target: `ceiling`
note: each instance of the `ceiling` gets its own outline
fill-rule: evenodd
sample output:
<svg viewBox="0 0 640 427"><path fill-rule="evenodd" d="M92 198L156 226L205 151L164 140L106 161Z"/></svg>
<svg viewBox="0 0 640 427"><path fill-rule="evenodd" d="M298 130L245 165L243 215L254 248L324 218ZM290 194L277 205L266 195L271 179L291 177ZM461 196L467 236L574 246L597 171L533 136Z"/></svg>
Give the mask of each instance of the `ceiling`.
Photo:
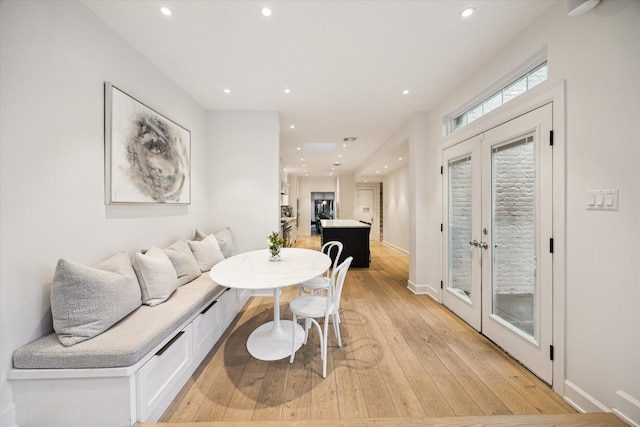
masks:
<svg viewBox="0 0 640 427"><path fill-rule="evenodd" d="M478 0L370 1L310 0L290 1L86 0L84 4L207 110L235 110L276 111L280 112L281 158L285 173L321 177L353 172L358 180L377 180L408 161L408 142L387 149L383 143L417 111L428 111L541 13L553 4L556 0ZM468 18L461 17L460 12L471 5L476 12ZM161 6L168 6L174 14L165 17L158 11ZM272 10L271 16L263 16L261 10L266 5ZM343 141L354 136L356 141Z"/></svg>

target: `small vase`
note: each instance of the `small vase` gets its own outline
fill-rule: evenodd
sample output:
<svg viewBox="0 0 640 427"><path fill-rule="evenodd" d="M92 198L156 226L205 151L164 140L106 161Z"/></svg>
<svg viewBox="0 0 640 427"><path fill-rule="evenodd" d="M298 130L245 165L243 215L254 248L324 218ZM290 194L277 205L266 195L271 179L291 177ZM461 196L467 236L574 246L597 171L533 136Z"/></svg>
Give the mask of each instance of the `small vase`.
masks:
<svg viewBox="0 0 640 427"><path fill-rule="evenodd" d="M270 246L269 249L269 260L272 261L280 261L280 254L281 246Z"/></svg>

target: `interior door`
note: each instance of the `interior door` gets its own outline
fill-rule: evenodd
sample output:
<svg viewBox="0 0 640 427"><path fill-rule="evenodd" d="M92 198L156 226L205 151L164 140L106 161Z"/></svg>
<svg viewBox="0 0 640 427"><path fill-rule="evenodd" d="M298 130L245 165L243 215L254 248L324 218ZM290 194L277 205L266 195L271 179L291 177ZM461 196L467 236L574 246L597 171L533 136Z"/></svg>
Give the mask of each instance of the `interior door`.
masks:
<svg viewBox="0 0 640 427"><path fill-rule="evenodd" d="M443 284L443 304L478 331L481 331L481 252L473 250L478 241L474 236L480 236L481 218L481 180L480 137L475 137L447 149L443 153L443 173L444 201L443 212L444 251L446 262Z"/></svg>
<svg viewBox="0 0 640 427"><path fill-rule="evenodd" d="M552 147L549 140L552 127L552 104L548 104L443 151L444 272L443 303L464 320L489 338L542 379L551 384L553 364L550 355L552 340L552 255L550 249L552 234Z"/></svg>
<svg viewBox="0 0 640 427"><path fill-rule="evenodd" d="M370 240L378 240L377 230L378 230L375 220L376 216L374 189L370 188L358 189L358 220L371 224L370 236Z"/></svg>

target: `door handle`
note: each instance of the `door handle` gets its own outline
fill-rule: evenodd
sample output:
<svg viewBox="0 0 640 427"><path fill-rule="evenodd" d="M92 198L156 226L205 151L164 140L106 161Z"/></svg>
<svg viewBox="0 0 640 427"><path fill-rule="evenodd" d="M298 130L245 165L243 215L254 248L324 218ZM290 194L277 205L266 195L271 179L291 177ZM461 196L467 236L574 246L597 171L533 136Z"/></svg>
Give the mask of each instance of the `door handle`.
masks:
<svg viewBox="0 0 640 427"><path fill-rule="evenodd" d="M481 242L477 245L480 247L484 249L487 249L488 247L488 243L484 242Z"/></svg>
<svg viewBox="0 0 640 427"><path fill-rule="evenodd" d="M472 240L474 241L469 241L469 244L477 247L479 246L479 244L477 240Z"/></svg>

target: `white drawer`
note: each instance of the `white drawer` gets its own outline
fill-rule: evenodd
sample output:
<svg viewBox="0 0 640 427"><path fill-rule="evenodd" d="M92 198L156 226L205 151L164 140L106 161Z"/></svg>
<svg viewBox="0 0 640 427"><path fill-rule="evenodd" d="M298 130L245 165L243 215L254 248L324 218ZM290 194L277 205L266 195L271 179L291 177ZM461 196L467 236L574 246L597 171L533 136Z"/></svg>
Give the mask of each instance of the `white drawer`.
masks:
<svg viewBox="0 0 640 427"><path fill-rule="evenodd" d="M190 324L180 332L160 350L137 372L138 402L138 420L143 422L148 421L155 421L162 414L153 412L165 402L172 400L180 389L176 384L182 384L185 375L190 374L190 369L193 359L192 351L193 347L192 325Z"/></svg>
<svg viewBox="0 0 640 427"><path fill-rule="evenodd" d="M236 312L237 298L237 289L227 289L218 299L220 306L220 313L223 315L221 316L226 318L226 315L232 311Z"/></svg>
<svg viewBox="0 0 640 427"><path fill-rule="evenodd" d="M193 320L193 339L195 363L200 363L215 344L219 338L222 332L219 323L220 302L215 300L201 312L202 313Z"/></svg>

